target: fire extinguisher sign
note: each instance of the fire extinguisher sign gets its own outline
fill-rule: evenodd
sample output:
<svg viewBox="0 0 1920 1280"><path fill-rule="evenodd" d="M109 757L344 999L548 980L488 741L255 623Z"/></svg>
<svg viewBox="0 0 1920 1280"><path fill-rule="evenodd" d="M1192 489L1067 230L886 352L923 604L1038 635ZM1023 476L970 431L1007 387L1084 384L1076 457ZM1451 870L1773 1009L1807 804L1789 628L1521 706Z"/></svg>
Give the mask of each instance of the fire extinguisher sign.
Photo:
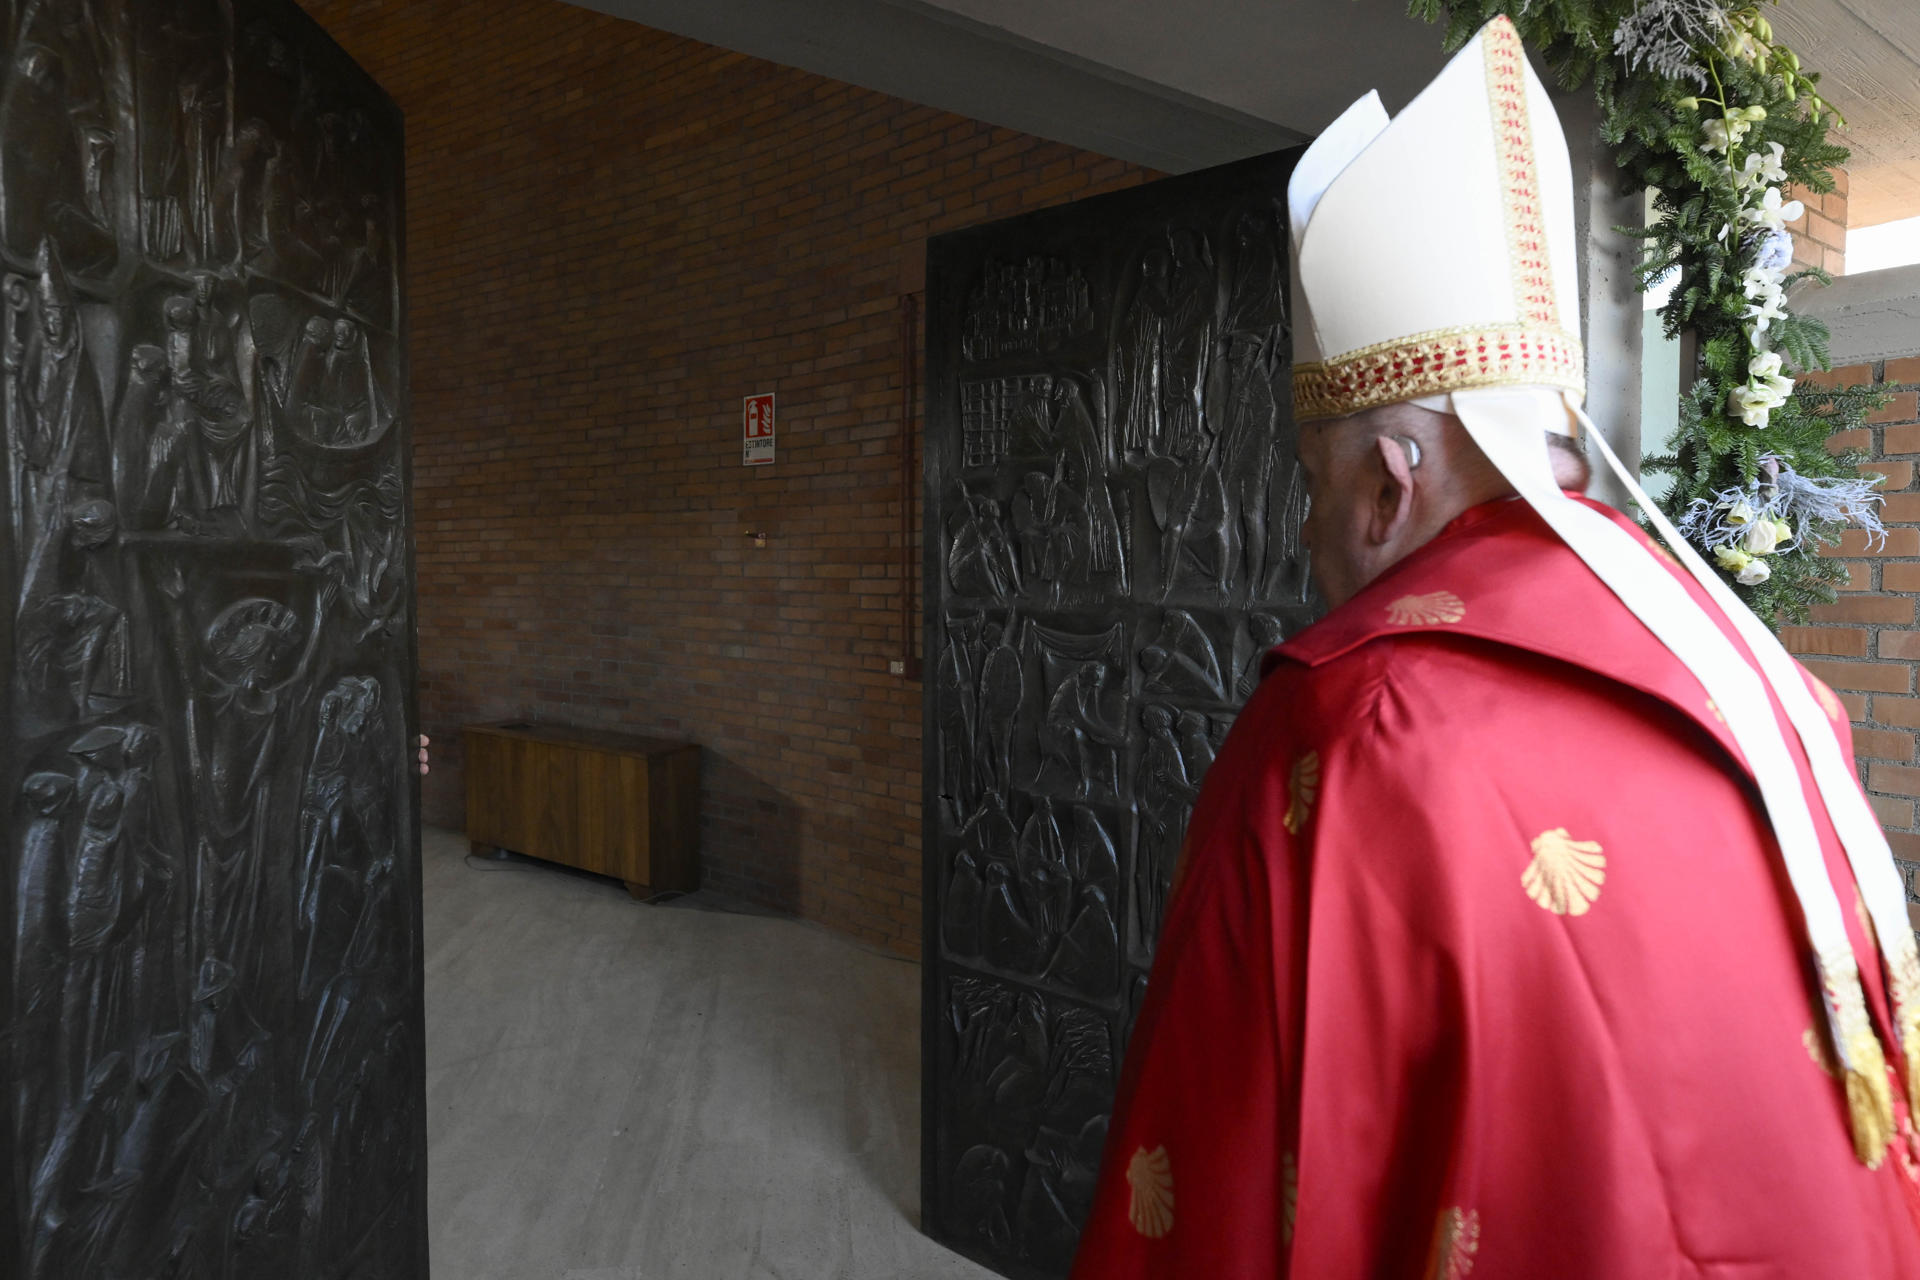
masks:
<svg viewBox="0 0 1920 1280"><path fill-rule="evenodd" d="M743 397L743 466L771 465L775 459L775 396L773 392Z"/></svg>

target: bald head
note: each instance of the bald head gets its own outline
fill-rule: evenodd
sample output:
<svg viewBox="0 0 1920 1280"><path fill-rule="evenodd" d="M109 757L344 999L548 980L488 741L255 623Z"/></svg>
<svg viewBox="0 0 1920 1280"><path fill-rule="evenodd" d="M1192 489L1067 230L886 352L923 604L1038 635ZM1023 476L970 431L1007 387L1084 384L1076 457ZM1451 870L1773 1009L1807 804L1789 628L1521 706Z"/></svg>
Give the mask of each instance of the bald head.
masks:
<svg viewBox="0 0 1920 1280"><path fill-rule="evenodd" d="M1455 416L1403 403L1302 426L1299 451L1311 502L1304 530L1316 584L1329 606L1339 606L1470 508L1512 494L1512 487L1488 460ZM1552 450L1556 481L1564 488L1584 489L1589 475L1586 459L1562 437L1548 436L1558 446Z"/></svg>

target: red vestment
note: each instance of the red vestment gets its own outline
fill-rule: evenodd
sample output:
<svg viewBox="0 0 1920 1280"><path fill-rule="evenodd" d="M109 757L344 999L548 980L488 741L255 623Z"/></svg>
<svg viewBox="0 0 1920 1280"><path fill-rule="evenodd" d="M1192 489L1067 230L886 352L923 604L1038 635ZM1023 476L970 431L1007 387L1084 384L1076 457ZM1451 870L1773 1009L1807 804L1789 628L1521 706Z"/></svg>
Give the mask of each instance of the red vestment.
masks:
<svg viewBox="0 0 1920 1280"><path fill-rule="evenodd" d="M1334 613L1278 649L1204 783L1146 999L1127 1053L1095 1204L1076 1260L1075 1280L1268 1277L1517 1280L1839 1280L1920 1277L1913 1132L1900 1105L1901 1136L1877 1171L1857 1161L1797 905L1743 761L1701 686L1521 501L1477 507ZM1789 731L1881 1037L1897 1065L1880 971L1844 855ZM1813 682L1850 759L1846 713L1828 689Z"/></svg>

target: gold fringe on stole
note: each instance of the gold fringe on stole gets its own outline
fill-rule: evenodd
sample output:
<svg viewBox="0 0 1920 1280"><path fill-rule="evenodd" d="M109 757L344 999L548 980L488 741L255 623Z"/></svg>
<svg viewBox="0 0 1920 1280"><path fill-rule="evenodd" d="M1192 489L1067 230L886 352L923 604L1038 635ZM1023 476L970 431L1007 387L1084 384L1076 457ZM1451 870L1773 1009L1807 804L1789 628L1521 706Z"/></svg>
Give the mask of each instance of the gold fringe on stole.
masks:
<svg viewBox="0 0 1920 1280"><path fill-rule="evenodd" d="M1894 1020L1900 1039L1905 1084L1910 1111L1920 1117L1920 953L1911 934L1903 932L1898 955L1890 965L1890 984Z"/></svg>
<svg viewBox="0 0 1920 1280"><path fill-rule="evenodd" d="M1885 1156L1893 1134L1892 1094L1885 1077L1884 1060L1877 1042L1873 1042L1872 1062L1859 1069L1849 1066L1844 1075L1853 1142L1857 1157L1870 1169L1877 1169Z"/></svg>
<svg viewBox="0 0 1920 1280"><path fill-rule="evenodd" d="M1819 958L1823 991L1835 1023L1837 1044L1842 1058L1851 1133L1857 1157L1869 1168L1877 1168L1885 1156L1894 1132L1894 1109L1885 1056L1866 1009L1860 978L1851 950L1836 949Z"/></svg>

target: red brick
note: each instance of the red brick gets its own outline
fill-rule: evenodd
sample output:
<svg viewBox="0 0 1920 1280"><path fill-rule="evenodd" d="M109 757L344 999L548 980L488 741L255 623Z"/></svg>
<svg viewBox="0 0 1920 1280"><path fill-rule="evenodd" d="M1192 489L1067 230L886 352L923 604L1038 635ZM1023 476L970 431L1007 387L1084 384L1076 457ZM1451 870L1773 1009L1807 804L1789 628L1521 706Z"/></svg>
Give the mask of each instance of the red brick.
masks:
<svg viewBox="0 0 1920 1280"><path fill-rule="evenodd" d="M1868 794L1870 805L1883 828L1909 828L1913 826L1914 816L1914 806L1911 800L1896 799L1878 795Z"/></svg>
<svg viewBox="0 0 1920 1280"><path fill-rule="evenodd" d="M1876 722L1889 725L1920 729L1920 698L1877 696L1872 700L1872 715Z"/></svg>
<svg viewBox="0 0 1920 1280"><path fill-rule="evenodd" d="M1889 730L1855 728L1853 732L1853 743L1856 757L1860 759L1905 762L1914 759L1915 735L1910 732L1905 733Z"/></svg>
<svg viewBox="0 0 1920 1280"><path fill-rule="evenodd" d="M1887 495L1880 509L1881 518L1887 523L1920 523L1920 493L1895 493Z"/></svg>
<svg viewBox="0 0 1920 1280"><path fill-rule="evenodd" d="M1920 862L1920 833L1890 831L1885 833L1894 856L1910 862Z"/></svg>
<svg viewBox="0 0 1920 1280"><path fill-rule="evenodd" d="M1920 659L1920 631L1888 628L1878 632L1877 648L1879 658Z"/></svg>
<svg viewBox="0 0 1920 1280"><path fill-rule="evenodd" d="M1865 530L1851 529L1843 531L1837 544L1823 544L1819 553L1824 556L1912 557L1920 556L1920 528L1895 528L1887 530L1883 539L1872 539Z"/></svg>
<svg viewBox="0 0 1920 1280"><path fill-rule="evenodd" d="M1799 626L1781 628L1779 635L1782 644L1796 655L1823 655L1847 657L1866 657L1868 652L1868 632L1862 627ZM1884 653L1884 638L1882 656L1897 656Z"/></svg>
<svg viewBox="0 0 1920 1280"><path fill-rule="evenodd" d="M1857 385L1870 384L1873 380L1872 369L1870 365L1859 364L1844 366L1830 370L1814 370L1798 375L1798 380L1814 386L1835 389Z"/></svg>
<svg viewBox="0 0 1920 1280"><path fill-rule="evenodd" d="M1912 671L1910 666L1900 663L1876 662L1849 662L1810 658L1803 663L1808 670L1836 690L1854 690L1866 692L1906 693L1912 690Z"/></svg>
<svg viewBox="0 0 1920 1280"><path fill-rule="evenodd" d="M1909 797L1920 796L1920 768L1880 763L1869 765L1868 782L1869 790L1883 794Z"/></svg>
<svg viewBox="0 0 1920 1280"><path fill-rule="evenodd" d="M1846 230L1831 218L1822 213L1810 211L1808 215L1808 232L1825 247L1836 248L1844 244Z"/></svg>
<svg viewBox="0 0 1920 1280"><path fill-rule="evenodd" d="M1904 563L1895 563L1882 566L1882 585L1884 590L1902 592L1920 592L1920 564Z"/></svg>
<svg viewBox="0 0 1920 1280"><path fill-rule="evenodd" d="M1892 385L1920 383L1920 356L1888 359L1883 366L1882 383Z"/></svg>
<svg viewBox="0 0 1920 1280"><path fill-rule="evenodd" d="M1864 694L1842 691L1835 693L1846 709L1850 720L1857 723L1866 719L1868 698Z"/></svg>
<svg viewBox="0 0 1920 1280"><path fill-rule="evenodd" d="M1873 447L1873 432L1867 428L1858 428L1850 430L1835 432L1828 437L1825 443L1830 452L1837 455L1852 451L1867 451Z"/></svg>
<svg viewBox="0 0 1920 1280"><path fill-rule="evenodd" d="M1877 474L1884 478L1878 489L1885 494L1906 489L1913 483L1914 465L1910 462L1896 462L1878 460L1863 464L1858 469L1862 475Z"/></svg>
<svg viewBox="0 0 1920 1280"><path fill-rule="evenodd" d="M1889 401L1865 420L1870 423L1902 423L1911 422L1920 415L1920 392L1906 391L1892 395ZM1888 452L1913 452L1920 448L1896 448L1889 438L1886 447ZM1895 433L1890 430L1887 436L1892 437Z"/></svg>
<svg viewBox="0 0 1920 1280"><path fill-rule="evenodd" d="M1815 605L1810 612L1815 622L1855 623L1874 623L1903 625L1915 623L1916 609L1914 600L1898 597L1873 595L1840 598L1831 604Z"/></svg>

